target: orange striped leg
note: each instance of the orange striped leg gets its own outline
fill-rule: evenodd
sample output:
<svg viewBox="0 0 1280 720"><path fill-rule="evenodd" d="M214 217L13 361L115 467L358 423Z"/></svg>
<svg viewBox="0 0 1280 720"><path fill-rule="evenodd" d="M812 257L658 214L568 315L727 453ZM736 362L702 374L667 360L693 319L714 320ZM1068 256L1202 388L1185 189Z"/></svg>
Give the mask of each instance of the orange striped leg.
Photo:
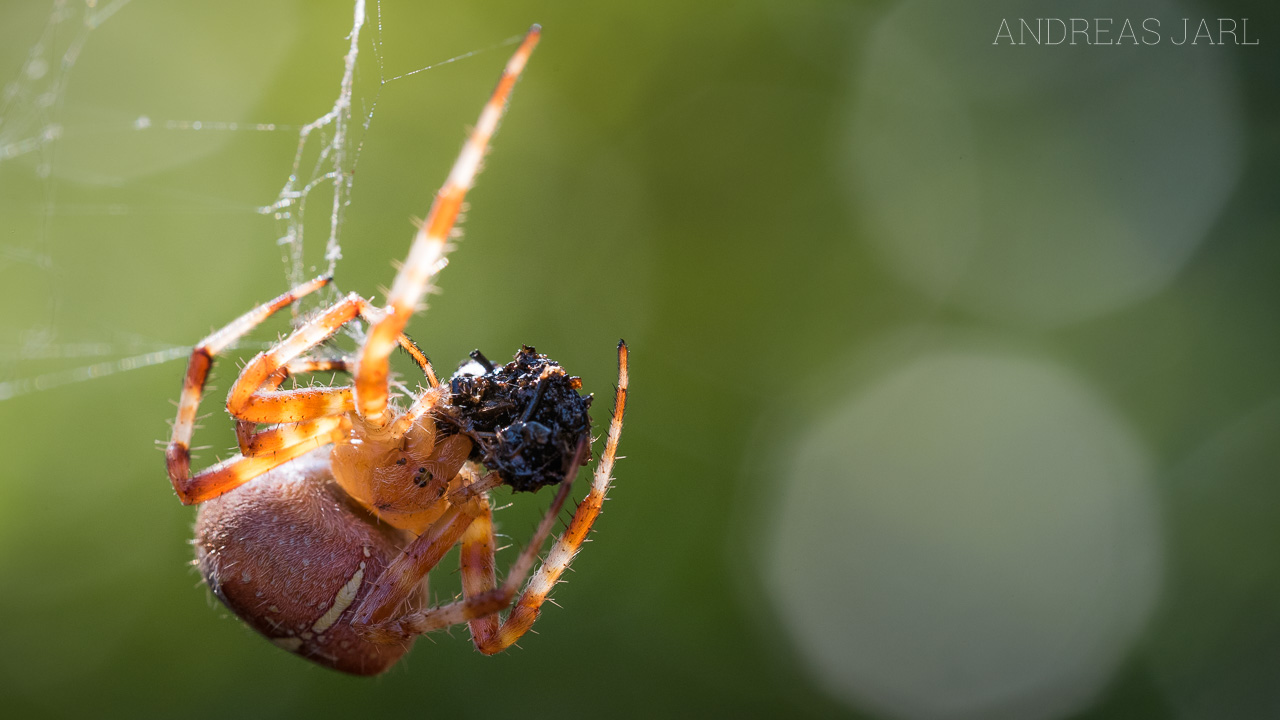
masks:
<svg viewBox="0 0 1280 720"><path fill-rule="evenodd" d="M309 421L304 423L274 426L260 432L256 430L259 424L245 420L236 420L237 439L242 454L248 456L272 452L296 441L292 439L300 433L305 434L306 428L315 428L323 425L319 420ZM299 358L291 361L271 375L263 386L263 390L275 390L290 376L307 373L332 372L349 372L349 360L340 358L324 359Z"/></svg>
<svg viewBox="0 0 1280 720"><path fill-rule="evenodd" d="M288 378L296 375L328 372L343 373L351 373L354 363L354 359L344 358L309 358L303 357L291 361L274 372L262 386L262 390L275 390ZM399 339L399 344L424 373L431 387L438 387L439 381L427 356L411 338L402 333ZM366 309L371 306L361 298L361 317L367 320Z"/></svg>
<svg viewBox="0 0 1280 720"><path fill-rule="evenodd" d="M303 374L330 372L341 373L351 373L355 360L347 358L307 358L303 357L291 361L271 375L261 388L265 390L276 390L288 377ZM431 387L438 387L439 381L427 356L411 338L402 333L399 338L399 344L423 372ZM360 316L367 318L363 308ZM361 303L367 303L362 298Z"/></svg>
<svg viewBox="0 0 1280 720"><path fill-rule="evenodd" d="M236 429L238 443L242 453L247 456L273 451L293 442L289 439L310 427L318 427L322 425L318 420L295 424L273 426L262 431L257 430L258 423L246 420L237 420ZM273 372L262 386L261 391L274 391L289 377L306 373L335 372L350 373L354 361L346 358L328 358L324 359L298 358ZM439 382L428 359L414 341L402 333L399 339L401 347L405 350L424 373L432 388L439 387ZM412 422L435 403L421 403L425 406L415 414L406 413L405 418Z"/></svg>
<svg viewBox="0 0 1280 720"><path fill-rule="evenodd" d="M498 484L496 476L489 476L450 494L449 499L452 504L431 526L406 547L401 553L382 573L367 596L361 602L351 620L353 627L372 641L385 643L398 642L405 636L397 631L393 618L401 605L413 595L420 582L440 560L460 539L474 520L489 511L485 491Z"/></svg>
<svg viewBox="0 0 1280 720"><path fill-rule="evenodd" d="M227 410L234 418L260 423L294 423L342 413L352 409L351 386L294 389L285 391L262 389L273 381L271 377L300 355L328 339L343 325L356 318L363 300L353 292L295 331L284 340L269 350L258 354L246 365L230 391L227 402Z"/></svg>
<svg viewBox="0 0 1280 720"><path fill-rule="evenodd" d="M346 358L299 358L291 361L271 375L261 388L267 390L276 390L288 377L303 374L330 372L335 373L349 373L352 361Z"/></svg>
<svg viewBox="0 0 1280 720"><path fill-rule="evenodd" d="M460 556L461 580L464 597L468 599L483 595L497 587L496 575L495 538L491 512L487 506L484 513L473 522L461 539ZM494 637L498 631L500 619L495 612L469 621L473 642L479 647L486 638Z"/></svg>
<svg viewBox="0 0 1280 720"><path fill-rule="evenodd" d="M400 347L405 350L424 373L429 383L432 388L438 387L440 383L427 356L407 334L401 333L398 340Z"/></svg>
<svg viewBox="0 0 1280 720"><path fill-rule="evenodd" d="M470 623L474 643L481 650L494 642L499 631L497 613L508 607L536 560L537 554L551 533L554 521L570 494L573 478L570 474L561 484L551 506L535 532L534 537L513 566L501 587L496 587L496 577L492 569L496 564L493 547L491 516L485 515L477 518L462 537L461 557L464 595L463 600L390 618L375 629L384 642L393 639L406 640L417 635L465 622ZM587 445L584 441L579 453L585 454ZM571 467L580 466L580 454Z"/></svg>
<svg viewBox="0 0 1280 720"><path fill-rule="evenodd" d="M363 347L358 374L355 381L358 413L370 424L381 427L391 420L388 411L388 359L398 336L404 329L428 288L431 280L444 266L447 241L453 229L466 194L479 171L482 158L505 110L513 87L539 39L541 29L536 24L527 33L524 40L510 60L443 186L437 193L427 217L418 230L406 260L397 275L388 296L385 315L372 327Z"/></svg>
<svg viewBox="0 0 1280 720"><path fill-rule="evenodd" d="M339 429L346 417L342 415L333 415L295 423L276 424L257 432L250 431L248 437L238 437L241 454L248 457L274 453L318 435L327 435ZM238 422L237 429L238 436L242 433L241 426ZM251 425L247 421L239 421Z"/></svg>
<svg viewBox="0 0 1280 720"><path fill-rule="evenodd" d="M294 444L270 453L248 457L238 455L208 468L191 478L174 482L175 489L184 505L198 504L226 493L270 470L313 450L341 439L346 431L339 428L326 433L318 432L299 440Z"/></svg>
<svg viewBox="0 0 1280 720"><path fill-rule="evenodd" d="M166 463L169 476L176 490L190 479L190 445L200 401L215 356L274 313L310 293L323 287L332 280L326 276L304 283L271 301L256 307L204 339L194 347L184 380L180 401L170 440L166 450Z"/></svg>
<svg viewBox="0 0 1280 720"><path fill-rule="evenodd" d="M273 378L300 354L328 338L344 323L354 318L360 298L350 294L267 352L260 353L249 363L233 385L228 401L228 411L239 420L280 424L246 443L254 454L236 456L191 477L189 473L189 454L185 477L171 478L182 501L186 504L195 504L225 493L271 469L316 448L340 439L344 434L342 413L351 409L351 387L311 388L288 391L256 392L263 386L276 382Z"/></svg>
<svg viewBox="0 0 1280 720"><path fill-rule="evenodd" d="M407 334L401 332L398 338L399 346L406 351L427 377L429 383L432 388L439 387L439 381L428 358L425 354ZM362 299L360 309L360 315L372 328L385 318L385 314L370 303Z"/></svg>
<svg viewBox="0 0 1280 720"><path fill-rule="evenodd" d="M569 525L552 548L542 565L530 580L509 616L505 620L495 641L479 648L484 654L493 654L506 649L530 629L540 612L540 608L583 544L594 522L601 512L605 497L612 481L611 473L616 459L628 391L628 349L624 341L618 344L619 375L614 407L603 454L594 472L592 486L588 494L579 505Z"/></svg>
<svg viewBox="0 0 1280 720"><path fill-rule="evenodd" d="M507 606L531 568L546 539L550 536L554 521L570 494L573 476L570 472L562 483L550 507L520 558L509 572L502 588L497 588L494 533L491 512L486 506L484 514L476 518L461 539L460 562L464 600L460 603L406 616L400 620L398 631L407 638L442 626L441 621L452 625L467 619L475 646L482 649L492 643L499 633L500 621L497 611ZM569 467L579 468L588 446L584 440Z"/></svg>
<svg viewBox="0 0 1280 720"><path fill-rule="evenodd" d="M250 360L232 388L227 401L228 412L237 419L257 423L296 423L346 412L353 409L351 386L275 390L283 380L282 372L303 353L327 340L343 325L358 317L373 319L378 314L368 301L352 293L297 330L282 342ZM435 386L438 382L429 362L419 348L402 333L397 333L397 342L409 352Z"/></svg>
<svg viewBox="0 0 1280 720"><path fill-rule="evenodd" d="M601 509L612 479L611 474L617 453L628 389L628 349L624 342L618 347L619 381L604 453L595 471L591 490L578 507L568 527L553 547L546 560L529 582L511 613L495 631L496 619L489 617L505 608L535 562L536 554L550 532L552 523L569 494L573 476L568 475L530 543L509 572L501 588L493 589L492 556L484 557L483 546L493 547L491 529L486 539L483 525L475 527L484 520L479 518L463 537L462 560L464 599L434 608L407 614L399 619L387 621L380 630L387 636L405 638L469 621L477 649L486 654L494 654L512 645L531 628L550 592L582 545Z"/></svg>

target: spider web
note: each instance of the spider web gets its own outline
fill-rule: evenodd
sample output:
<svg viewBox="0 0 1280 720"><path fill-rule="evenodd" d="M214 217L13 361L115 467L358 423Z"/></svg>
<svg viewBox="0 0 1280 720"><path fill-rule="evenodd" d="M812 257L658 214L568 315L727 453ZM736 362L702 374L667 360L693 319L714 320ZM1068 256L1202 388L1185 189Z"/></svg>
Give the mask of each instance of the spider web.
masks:
<svg viewBox="0 0 1280 720"><path fill-rule="evenodd" d="M350 30L343 45L335 99L327 110L308 122L259 122L219 119L161 118L140 111L127 117L93 117L91 108L79 108L71 80L84 56L92 54L95 36L106 23L129 23L137 8L127 0L54 0L44 24L0 98L0 232L0 286L25 297L5 296L19 307L28 324L10 328L0 325L0 401L186 358L191 348L130 332L99 327L88 333L69 328L64 288L60 284L56 226L62 217L82 214L113 216L150 212L254 214L274 220L286 283L293 285L319 272L333 274L342 255L342 232L364 138L373 121L382 89L386 84L518 41L519 37L389 77L383 63L381 2L369 8L364 0L353 0ZM285 179L276 197L250 208L193 191L165 188L163 204L158 208L132 207L108 201L77 203L60 199L62 147L79 136L130 133L160 142L174 135L192 137L214 133L296 133L296 149L291 166L280 169ZM370 90L361 94L362 50L371 51L377 68ZM308 247L324 241L321 263L308 263ZM78 119L88 112L88 122L63 122L75 110ZM31 299L32 277L44 285ZM322 228L306 227L321 218ZM21 275L25 284L7 281Z"/></svg>
<svg viewBox="0 0 1280 720"><path fill-rule="evenodd" d="M54 266L49 227L53 223L57 184L52 172L63 127L61 122L68 81L92 33L128 4L129 0L118 0L100 8L96 2L75 3L56 0L38 38L30 47L16 77L5 86L0 101L0 173L14 168L16 159L31 160L21 171L31 185L38 188L41 200L32 240L22 245L5 241L0 247L0 277L25 269L47 276L51 285ZM122 346L136 350L147 340L135 337L116 341L56 343L53 323L56 305L51 300L45 311L45 325L32 328L0 344L0 364L9 365L25 360L81 359L116 354ZM115 371L110 363L97 363L81 368L20 379L0 381L0 400ZM165 361L171 348L160 348L121 360L122 369Z"/></svg>

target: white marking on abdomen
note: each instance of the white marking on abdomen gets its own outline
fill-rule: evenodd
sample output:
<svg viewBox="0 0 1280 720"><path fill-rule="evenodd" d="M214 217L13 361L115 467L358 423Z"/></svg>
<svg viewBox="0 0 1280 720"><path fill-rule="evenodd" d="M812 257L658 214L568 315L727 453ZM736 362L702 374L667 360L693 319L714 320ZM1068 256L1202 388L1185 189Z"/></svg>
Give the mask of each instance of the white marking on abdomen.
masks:
<svg viewBox="0 0 1280 720"><path fill-rule="evenodd" d="M312 630L317 633L322 633L334 624L342 613L353 603L361 584L366 563L362 562L357 570L335 596L333 604L312 626Z"/></svg>

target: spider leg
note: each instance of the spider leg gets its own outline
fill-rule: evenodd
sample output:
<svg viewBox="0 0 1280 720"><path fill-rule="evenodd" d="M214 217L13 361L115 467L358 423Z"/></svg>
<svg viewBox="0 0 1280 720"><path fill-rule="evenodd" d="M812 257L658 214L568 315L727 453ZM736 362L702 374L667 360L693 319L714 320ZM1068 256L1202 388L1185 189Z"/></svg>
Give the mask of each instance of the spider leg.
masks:
<svg viewBox="0 0 1280 720"><path fill-rule="evenodd" d="M401 332L398 338L398 343L401 348L406 351L423 372L432 388L438 387L440 383L428 358L415 342L405 333ZM361 318L367 322L371 328L383 319L383 313L366 301L362 300L360 311Z"/></svg>
<svg viewBox="0 0 1280 720"><path fill-rule="evenodd" d="M242 436L241 424L254 425L246 421L238 421L237 428L238 439L242 455L249 457L274 453L318 435L328 435L342 426L345 418L341 415L333 415L295 423L288 423L273 425L259 432L252 432L246 437Z"/></svg>
<svg viewBox="0 0 1280 720"><path fill-rule="evenodd" d="M227 410L234 418L262 423L283 423L298 422L341 413L352 410L351 387L347 386L284 390L264 390L264 386L273 383L272 376L300 355L328 339L343 325L357 317L363 300L352 292L306 323L269 350L260 353L249 361L232 387L227 400Z"/></svg>
<svg viewBox="0 0 1280 720"><path fill-rule="evenodd" d="M258 432L256 423L245 420L236 420L237 439L242 455L254 455L273 451L292 442L282 442L271 438L290 434L283 428L298 428L306 424L277 426ZM343 358L319 359L299 358L289 362L272 374L264 384L263 389L274 390L290 376L305 373L330 372L350 372L350 360ZM313 427L315 421L309 421Z"/></svg>
<svg viewBox="0 0 1280 720"><path fill-rule="evenodd" d="M494 641L478 648L484 653L492 654L506 649L530 629L540 613L540 608L584 542L596 518L600 515L605 497L612 481L612 471L617 455L628 390L628 349L624 341L618 344L619 377L615 395L615 402L603 454L594 472L592 485L588 494L578 506L568 526L553 546L542 565L529 581ZM513 566L512 575L517 571Z"/></svg>
<svg viewBox="0 0 1280 720"><path fill-rule="evenodd" d="M462 587L464 597L469 599L484 595L497 587L494 530L491 511L487 506L484 513L473 522L462 537L459 556ZM478 647L498 632L500 617L494 612L468 621L473 641Z"/></svg>
<svg viewBox="0 0 1280 720"><path fill-rule="evenodd" d="M269 350L258 354L245 367L228 395L227 410L235 418L257 423L293 423L346 412L353 409L351 386L304 388L283 391L274 389L283 381L280 372L301 355L331 337L340 327L358 317L372 321L379 318L378 311L366 300L353 293L348 295L299 328L284 340ZM430 381L435 380L435 374L425 356L408 337L398 331L396 338L422 368ZM344 361L345 367L350 368L350 361Z"/></svg>
<svg viewBox="0 0 1280 720"><path fill-rule="evenodd" d="M312 358L302 357L291 361L272 374L262 387L267 390L274 390L291 376L300 374L328 372L353 373L355 360L351 358ZM399 344L424 373L431 387L438 387L439 381L428 358L416 343L403 332L399 338ZM372 322L373 318L368 314L371 307L362 299L361 318Z"/></svg>
<svg viewBox="0 0 1280 720"><path fill-rule="evenodd" d="M350 408L350 387L257 392L262 385L279 384L273 377L304 351L320 343L355 316L362 300L351 294L297 330L284 341L251 360L232 387L227 409L239 420L280 424L246 443L259 454L238 455L192 476L190 472L189 425L184 436L180 436L177 422L168 453L171 480L183 504L195 504L223 494L273 468L318 447L342 438L346 430L341 414ZM214 352L302 294L295 290L243 317L195 348L179 411L180 423L188 412L193 422L195 409ZM324 285L330 279L324 277L301 287L308 292Z"/></svg>
<svg viewBox="0 0 1280 720"><path fill-rule="evenodd" d="M499 626L496 614L508 605L536 561L536 557L571 489L572 475L567 476L529 544L510 570L501 587L495 588L493 537L491 517L486 508L462 533L461 563L464 600L384 620L372 636L383 640L402 639L469 621L475 647L485 654L495 654L512 645L531 628L550 592L582 545L601 509L610 484L620 436L628 389L628 349L624 342L618 346L619 378L614 407L604 453L594 473L591 490L578 507L568 527L552 548L546 560L529 581L511 613Z"/></svg>
<svg viewBox="0 0 1280 720"><path fill-rule="evenodd" d="M263 387L270 390L276 389L290 376L308 373L333 372L350 373L352 360L345 358L304 358L294 359L271 375Z"/></svg>
<svg viewBox="0 0 1280 720"><path fill-rule="evenodd" d="M228 411L238 420L237 431L243 453L191 477L189 463L189 428L186 437L180 437L175 423L175 442L170 442L170 457L182 462L177 474L171 461L170 478L184 504L195 504L222 494L259 475L310 450L342 438L346 430L342 415L351 409L351 386L275 390L291 372L350 369L349 361L301 359L297 357L332 336L342 325L372 310L367 301L352 293L311 320L270 350L258 354L246 366L231 389L227 403ZM236 332L233 336L225 329L211 336L216 342L203 342L193 354L193 371L189 369L187 385L195 385L198 391L189 394L184 385L184 402L193 394L189 412L193 425L195 408L214 352L305 292L294 291L259 309L228 326ZM412 355L431 379L434 375L424 356L408 338L400 335ZM272 427L259 433L251 432L253 423L273 423ZM302 287L308 292L328 282L327 277ZM183 417L184 407L180 405L179 418Z"/></svg>
<svg viewBox="0 0 1280 720"><path fill-rule="evenodd" d="M508 606L536 560L537 553L551 533L553 523L569 494L573 479L566 478L530 542L515 564L501 587L496 587L495 564L491 513L486 506L461 536L462 543L461 556L464 596L462 600L427 609L389 616L380 622L375 621L366 631L371 639L381 642L392 642L470 621L475 644L481 649L492 642L493 633L498 631L496 614Z"/></svg>
<svg viewBox="0 0 1280 720"><path fill-rule="evenodd" d="M500 482L493 474L449 494L450 505L438 519L402 551L400 555L387 566L370 591L357 608L351 620L353 627L374 642L395 642L407 636L395 631L395 615L400 606L413 595L420 582L464 534L475 519L489 512L486 491Z"/></svg>
<svg viewBox="0 0 1280 720"><path fill-rule="evenodd" d="M384 426L391 418L388 412L388 358L394 347L397 336L402 332L427 290L431 280L443 267L447 241L455 224L466 194L479 171L483 156L504 112L512 89L540 37L540 28L536 24L528 31L523 42L511 58L444 184L437 193L427 217L418 230L406 260L398 273L388 294L385 315L372 327L364 344L355 383L358 411L365 420L376 427Z"/></svg>
<svg viewBox="0 0 1280 720"><path fill-rule="evenodd" d="M247 456L274 451L285 445L291 444L304 428L318 426L319 419L298 424L275 425L259 432L257 422L241 419L236 421L236 434L241 453ZM290 376L307 373L332 372L352 373L355 360L348 358L302 358L293 359L271 374L261 387L259 391L274 391ZM424 373L432 388L439 387L439 382L427 357L410 337L402 333L399 339L400 344ZM414 421L430 406L425 406L416 413L405 415ZM362 299L362 318L366 315ZM424 403L416 402L415 406Z"/></svg>
<svg viewBox="0 0 1280 720"><path fill-rule="evenodd" d="M434 388L439 386L439 381L428 358L412 339L402 332L398 339L400 347L405 350L424 373L431 387Z"/></svg>
<svg viewBox="0 0 1280 720"><path fill-rule="evenodd" d="M354 358L314 358L302 357L290 361L272 373L262 386L262 390L275 390L289 377L301 374L330 372L351 374L354 369ZM440 385L429 359L414 341L402 332L398 342L423 372L432 387ZM371 320L368 311L372 308L361 298L361 318Z"/></svg>
<svg viewBox="0 0 1280 720"><path fill-rule="evenodd" d="M509 571L501 588L495 590L496 584L493 532L491 517L479 519L468 531L469 536L474 530L476 536L464 537L460 557L464 599L462 606L453 610L469 617L493 599L501 598L504 607L515 597L518 587L526 578L551 531L554 523L570 494L575 473L570 472L563 480L556 495L529 543ZM474 646L485 654L493 654L499 642L505 622L500 625L500 617L496 613L468 620ZM423 617L410 619L423 628L420 632L427 632L432 624L448 620L449 612L443 609L433 618ZM576 470L587 452L588 443L584 440L569 467ZM476 603L480 608L466 608L467 602ZM480 520L490 520L486 525Z"/></svg>
<svg viewBox="0 0 1280 720"><path fill-rule="evenodd" d="M170 478L176 489L179 484L190 479L190 445L199 404L215 356L246 333L276 312L306 295L327 285L332 278L325 276L304 283L268 302L256 307L207 337L195 345L188 365L178 409L166 455L166 462Z"/></svg>
<svg viewBox="0 0 1280 720"><path fill-rule="evenodd" d="M340 427L324 433L322 426L312 429L313 434L299 439L296 443L265 454L250 456L237 455L227 460L205 469L193 477L173 480L175 489L183 505L192 505L201 503L224 494L270 470L303 455L308 452L341 439L346 431ZM340 418L325 419L341 424Z"/></svg>

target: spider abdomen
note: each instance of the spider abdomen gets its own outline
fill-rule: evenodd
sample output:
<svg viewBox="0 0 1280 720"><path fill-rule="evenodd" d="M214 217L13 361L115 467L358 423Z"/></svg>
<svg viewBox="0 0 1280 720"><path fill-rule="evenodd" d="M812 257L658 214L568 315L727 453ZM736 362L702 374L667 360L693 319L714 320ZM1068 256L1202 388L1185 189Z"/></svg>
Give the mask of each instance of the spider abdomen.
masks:
<svg viewBox="0 0 1280 720"><path fill-rule="evenodd" d="M338 671L361 675L379 674L394 664L412 645L378 645L362 639L351 627L348 618L389 562L399 553L403 540L397 531L373 521L332 482L328 448L322 448L269 472L234 492L202 504L197 518L195 544L198 567L211 590L230 610L276 645Z"/></svg>

